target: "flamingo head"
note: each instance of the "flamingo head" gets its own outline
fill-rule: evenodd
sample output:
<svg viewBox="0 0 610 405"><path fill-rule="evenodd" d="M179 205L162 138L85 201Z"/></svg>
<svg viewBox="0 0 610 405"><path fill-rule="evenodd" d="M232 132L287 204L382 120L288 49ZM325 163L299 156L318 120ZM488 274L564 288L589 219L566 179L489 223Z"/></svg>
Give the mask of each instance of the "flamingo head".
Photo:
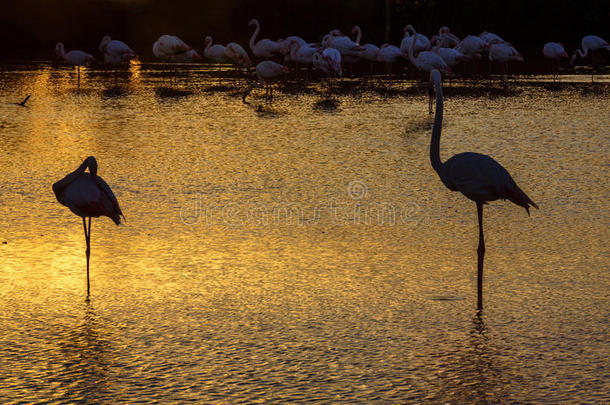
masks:
<svg viewBox="0 0 610 405"><path fill-rule="evenodd" d="M207 47L207 45L212 43L212 37L208 35L209 36L206 36L204 40L204 43Z"/></svg>
<svg viewBox="0 0 610 405"><path fill-rule="evenodd" d="M358 26L354 26L351 31L352 34L358 34L356 33L360 32L360 27Z"/></svg>
<svg viewBox="0 0 610 405"><path fill-rule="evenodd" d="M57 56L61 57L64 52L64 47L63 43L60 42L56 44L55 48L55 52Z"/></svg>
<svg viewBox="0 0 610 405"><path fill-rule="evenodd" d="M448 27L446 26L444 26L439 29L439 35L448 34L450 31Z"/></svg>
<svg viewBox="0 0 610 405"><path fill-rule="evenodd" d="M329 32L330 37L331 36L336 37L341 37L345 35L338 29L334 29Z"/></svg>
<svg viewBox="0 0 610 405"><path fill-rule="evenodd" d="M84 160L83 165L86 165L89 169L90 174L94 176L97 174L98 165L96 160L94 156L89 156Z"/></svg>
<svg viewBox="0 0 610 405"><path fill-rule="evenodd" d="M404 33L408 35L409 34L414 35L415 31L415 30L413 26L414 25L408 24L403 30Z"/></svg>
<svg viewBox="0 0 610 405"><path fill-rule="evenodd" d="M329 34L325 34L322 40L321 46L322 44L322 48L326 48L330 46L331 40L331 35Z"/></svg>
<svg viewBox="0 0 610 405"><path fill-rule="evenodd" d="M259 24L258 20L254 18L252 19L248 22L249 27L251 25L255 25Z"/></svg>

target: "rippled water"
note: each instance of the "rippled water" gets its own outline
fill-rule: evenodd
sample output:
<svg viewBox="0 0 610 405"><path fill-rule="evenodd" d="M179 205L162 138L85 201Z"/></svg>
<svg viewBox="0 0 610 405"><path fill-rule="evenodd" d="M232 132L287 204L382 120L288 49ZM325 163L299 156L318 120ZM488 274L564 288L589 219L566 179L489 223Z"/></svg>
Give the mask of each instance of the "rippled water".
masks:
<svg viewBox="0 0 610 405"><path fill-rule="evenodd" d="M338 92L334 109L323 103L315 88L302 92L298 84L277 91L273 106L263 106L261 89L252 93L250 105L242 104L235 81L220 82L197 70L174 72L136 65L118 78L119 90L110 72L84 71L79 92L73 69L42 64L31 68L6 68L0 72L0 322L0 400L42 402L235 402L521 403L601 403L610 401L609 339L608 154L610 143L609 87L607 83L542 85L536 80L513 82L507 90L479 82L480 92L458 85L447 90L441 158L469 150L490 154L504 165L539 207L529 218L523 209L504 201L485 206L486 254L485 311L476 313L476 206L460 194L447 191L429 165L428 151L431 126L424 85L400 82L371 84L369 90ZM89 155L97 156L100 174L116 192L128 222L117 228L107 217L92 221L91 302L85 302L85 246L81 221L56 201L50 186ZM26 109L12 104L32 93Z"/></svg>

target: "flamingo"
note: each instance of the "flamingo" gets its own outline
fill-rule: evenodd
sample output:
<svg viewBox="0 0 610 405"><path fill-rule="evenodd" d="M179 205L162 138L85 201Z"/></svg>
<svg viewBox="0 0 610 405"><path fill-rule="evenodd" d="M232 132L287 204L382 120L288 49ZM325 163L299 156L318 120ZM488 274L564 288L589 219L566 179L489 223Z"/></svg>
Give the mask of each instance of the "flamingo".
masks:
<svg viewBox="0 0 610 405"><path fill-rule="evenodd" d="M491 45L503 43L507 42L502 39L502 38L495 34L490 32L484 31L479 36L480 39L484 41L484 42L489 48Z"/></svg>
<svg viewBox="0 0 610 405"><path fill-rule="evenodd" d="M342 76L341 59L341 55L338 50L331 48L327 48L322 51L314 52L313 59L313 64L314 68L322 71L327 74L327 82L328 92L327 96L330 97L331 92L330 81L330 76L334 74L338 76Z"/></svg>
<svg viewBox="0 0 610 405"><path fill-rule="evenodd" d="M328 34L323 37L322 43L322 48L333 48L339 51L342 57L350 56L354 57L358 57L364 49L357 43L353 41L348 37L344 36L338 37L333 37Z"/></svg>
<svg viewBox="0 0 610 405"><path fill-rule="evenodd" d="M118 225L121 223L121 217L125 219L118 202L112 191L108 185L102 178L97 175L97 160L92 156L88 156L77 169L52 185L52 189L59 203L67 207L76 215L82 217L86 243L87 277L87 297L88 299L90 290L89 273L90 243L91 227L91 217L106 216L110 218ZM88 228L85 220L88 216ZM84 173L88 167L89 173Z"/></svg>
<svg viewBox="0 0 610 405"><path fill-rule="evenodd" d="M559 71L560 59L563 58L568 58L568 55L563 47L561 43L551 42L547 42L543 48L543 56L551 60L551 71L552 69L555 81L557 73Z"/></svg>
<svg viewBox="0 0 610 405"><path fill-rule="evenodd" d="M592 62L592 67L595 71L595 54L603 49L610 50L610 45L603 39L597 36L593 35L588 35L583 37L581 41L581 45L582 49L577 49L571 58L570 63L573 66L578 58L586 58L591 52ZM593 72L592 74L592 83L593 81Z"/></svg>
<svg viewBox="0 0 610 405"><path fill-rule="evenodd" d="M432 37L431 43L436 40L441 48L454 48L458 46L460 42L460 40L456 35L452 34L447 26L444 26L439 29L439 34Z"/></svg>
<svg viewBox="0 0 610 405"><path fill-rule="evenodd" d="M488 46L483 39L472 35L468 35L462 40L456 49L462 53L468 60L472 60L473 75L476 71L475 66L476 60L481 58L481 53L488 48Z"/></svg>
<svg viewBox="0 0 610 405"><path fill-rule="evenodd" d="M265 86L266 88L265 100L271 102L272 102L272 88L271 84L276 81L282 76L289 73L289 69L285 66L272 61L263 61L258 63L255 70L258 81L251 84L243 96L242 101L247 104L246 99L253 87L261 87Z"/></svg>
<svg viewBox="0 0 610 405"><path fill-rule="evenodd" d="M123 42L118 40L114 40L109 36L104 36L100 44L99 49L103 54L105 62L114 65L118 65L124 62L127 62L136 57L135 52L127 45Z"/></svg>
<svg viewBox="0 0 610 405"><path fill-rule="evenodd" d="M344 62L349 64L350 68L350 75L353 70L353 63L357 62L362 56L362 52L366 51L364 47L360 46L360 42L362 35L361 30L359 26L354 26L351 31L353 35L356 35L355 41L353 41L359 48L355 55L349 54L345 54L343 58Z"/></svg>
<svg viewBox="0 0 610 405"><path fill-rule="evenodd" d="M300 45L296 40L291 40L289 50L290 60L294 62L298 70L300 63L307 66L313 64L313 55L317 52L317 48L310 46L307 44ZM308 70L306 70L306 75L308 75Z"/></svg>
<svg viewBox="0 0 610 405"><path fill-rule="evenodd" d="M153 45L153 53L155 57L169 61L178 62L190 62L201 59L200 55L191 47L179 38L171 35L162 35Z"/></svg>
<svg viewBox="0 0 610 405"><path fill-rule="evenodd" d="M370 69L370 73L372 76L373 72L374 62L377 62L377 58L380 48L373 44L368 43L361 46L365 49L361 52L360 57L365 60L369 61Z"/></svg>
<svg viewBox="0 0 610 405"><path fill-rule="evenodd" d="M255 25L255 30L252 35L250 39L249 44L250 48L255 56L261 58L270 58L277 54L282 54L282 48L281 44L275 41L268 39L262 39L255 43L256 38L260 31L260 24L257 19L253 19L249 21L248 25Z"/></svg>
<svg viewBox="0 0 610 405"><path fill-rule="evenodd" d="M231 42L226 45L225 50L225 55L235 64L241 67L248 67L252 65L250 58L247 53L242 46L235 42Z"/></svg>
<svg viewBox="0 0 610 405"><path fill-rule="evenodd" d="M401 42L400 49L403 53L408 54L409 50L414 42L415 45L414 52L418 53L422 51L430 49L431 44L429 39L425 35L416 33L410 36L410 31L415 32L412 25L408 24L403 30L404 36Z"/></svg>
<svg viewBox="0 0 610 405"><path fill-rule="evenodd" d="M280 46L281 52L284 56L284 63L294 62L291 57L291 45L294 41L300 46L305 46L307 45L306 41L302 38L298 36L289 36L284 39L278 40Z"/></svg>
<svg viewBox="0 0 610 405"><path fill-rule="evenodd" d="M422 70L426 72L430 72L435 69L441 71L446 74L450 74L451 70L445 61L436 53L429 51L421 51L415 58L414 54L414 50L416 46L415 41L412 41L408 53L409 58L412 63L418 70ZM429 90L429 114L432 114L432 89L430 85ZM409 24L408 29L413 32L413 37L416 37L416 32L413 26Z"/></svg>
<svg viewBox="0 0 610 405"><path fill-rule="evenodd" d="M80 66L84 66L87 65L95 60L92 55L82 51L78 50L72 50L66 53L63 42L56 43L55 52L59 58L60 57L70 64L77 66L78 87L80 88Z"/></svg>
<svg viewBox="0 0 610 405"><path fill-rule="evenodd" d="M501 65L501 70L504 70L504 74L508 74L508 61L513 60L523 62L523 57L514 47L507 43L497 43L490 46L489 50L490 70L491 74L491 64L493 60L498 61Z"/></svg>
<svg viewBox="0 0 610 405"><path fill-rule="evenodd" d="M401 59L408 57L397 47L386 43L379 48L376 56L376 60L381 63L385 63L387 67L387 71L391 76L392 68L392 64L395 63Z"/></svg>
<svg viewBox="0 0 610 405"><path fill-rule="evenodd" d="M227 56L225 55L226 47L222 45L218 44L213 44L212 36L207 35L204 41L205 46L204 53L204 57L208 60L214 63L223 63L227 61Z"/></svg>
<svg viewBox="0 0 610 405"><path fill-rule="evenodd" d="M455 155L443 163L440 157L440 142L443 114L443 98L441 76L439 70L433 70L430 74L430 80L436 91L436 108L430 146L430 159L432 167L436 171L444 185L451 191L460 191L464 196L476 202L479 228L478 263L478 292L477 309L482 310L482 296L483 264L485 249L483 231L483 204L499 199L508 200L526 209L529 216L529 206L538 207L517 185L505 168L489 156L472 152L466 152Z"/></svg>

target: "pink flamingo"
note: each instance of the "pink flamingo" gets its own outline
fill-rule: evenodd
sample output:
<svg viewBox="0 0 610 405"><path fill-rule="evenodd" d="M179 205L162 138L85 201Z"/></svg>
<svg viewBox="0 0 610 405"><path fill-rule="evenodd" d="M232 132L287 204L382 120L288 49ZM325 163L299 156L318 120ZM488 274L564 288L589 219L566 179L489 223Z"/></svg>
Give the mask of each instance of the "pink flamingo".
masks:
<svg viewBox="0 0 610 405"><path fill-rule="evenodd" d="M92 217L106 216L112 219L118 226L121 222L120 217L124 217L117 200L109 186L102 178L97 175L97 161L92 155L84 160L82 164L74 171L52 185L53 191L58 201L63 205L67 207L76 215L82 217L86 243L87 275L87 298L90 292L89 271L91 220ZM84 173L88 167L90 173ZM85 220L88 216L88 228Z"/></svg>
<svg viewBox="0 0 610 405"><path fill-rule="evenodd" d="M88 53L78 50L72 50L68 52L65 52L64 44L60 42L56 44L55 51L56 55L60 57L65 61L72 65L77 66L77 78L78 88L80 88L80 66L84 66L94 61L94 57Z"/></svg>
<svg viewBox="0 0 610 405"><path fill-rule="evenodd" d="M556 77L559 70L560 63L560 59L563 58L567 59L568 55L561 43L553 42L547 42L543 48L543 56L551 60L551 69L553 73L554 80L556 80Z"/></svg>
<svg viewBox="0 0 610 405"><path fill-rule="evenodd" d="M586 58L590 52L592 60L591 66L594 72L595 71L596 65L596 53L603 49L610 50L610 45L603 39L597 36L593 35L588 35L583 37L581 41L581 45L582 49L577 49L571 58L570 63L573 67L578 58ZM593 71L592 73L592 83L593 81Z"/></svg>
<svg viewBox="0 0 610 405"><path fill-rule="evenodd" d="M451 191L459 191L465 196L476 203L479 227L478 264L478 294L477 307L480 311L483 305L482 300L483 265L485 249L483 230L483 204L499 199L508 200L526 209L529 216L529 206L538 207L517 185L505 168L489 156L472 152L466 152L455 155L445 162L440 161L440 142L443 114L443 98L441 76L438 70L433 70L430 75L430 80L433 84L436 92L436 108L430 146L430 159L432 167L436 171L444 185Z"/></svg>
<svg viewBox="0 0 610 405"><path fill-rule="evenodd" d="M243 103L247 103L246 98L254 87L260 88L264 86L266 87L265 101L272 102L272 83L279 80L281 76L289 73L289 69L285 66L272 61L263 61L258 63L255 71L258 81L251 84L246 91L242 98Z"/></svg>
<svg viewBox="0 0 610 405"><path fill-rule="evenodd" d="M260 24L257 19L253 19L249 21L248 25L255 25L255 30L252 35L250 39L249 44L250 48L255 56L261 58L270 58L276 55L282 53L282 48L281 43L268 39L262 39L255 43L256 38L260 31Z"/></svg>

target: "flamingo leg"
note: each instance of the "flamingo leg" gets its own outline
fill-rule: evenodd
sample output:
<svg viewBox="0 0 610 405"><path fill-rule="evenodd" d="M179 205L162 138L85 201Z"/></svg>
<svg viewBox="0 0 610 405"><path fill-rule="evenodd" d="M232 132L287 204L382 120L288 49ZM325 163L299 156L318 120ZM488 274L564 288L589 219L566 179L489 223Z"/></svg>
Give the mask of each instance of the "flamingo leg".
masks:
<svg viewBox="0 0 610 405"><path fill-rule="evenodd" d="M87 300L89 299L90 289L89 269L90 247L91 220L90 216L89 219L88 230L87 227L85 217L82 217L85 236L86 246L86 250L87 276Z"/></svg>
<svg viewBox="0 0 610 405"><path fill-rule="evenodd" d="M80 91L80 65L77 65L77 86Z"/></svg>
<svg viewBox="0 0 610 405"><path fill-rule="evenodd" d="M479 242L477 252L478 256L477 269L477 309L482 311L483 307L483 299L482 295L483 291L483 268L485 249L483 229L483 202L477 202L477 209L479 229Z"/></svg>

